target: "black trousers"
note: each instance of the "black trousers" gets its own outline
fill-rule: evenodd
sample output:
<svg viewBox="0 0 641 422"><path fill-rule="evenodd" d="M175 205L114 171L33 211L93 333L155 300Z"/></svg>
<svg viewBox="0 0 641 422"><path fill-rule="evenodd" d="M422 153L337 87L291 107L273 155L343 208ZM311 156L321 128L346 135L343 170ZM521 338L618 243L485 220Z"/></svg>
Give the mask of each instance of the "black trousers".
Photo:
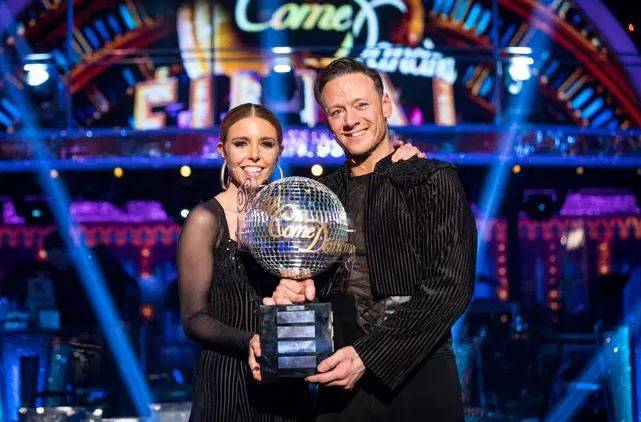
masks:
<svg viewBox="0 0 641 422"><path fill-rule="evenodd" d="M317 422L403 421L433 421L444 422L464 420L461 392L454 355L450 353L436 353L417 368L408 381L395 392L391 392L370 374L366 374L359 382L354 390L348 392L330 387L320 389Z"/></svg>

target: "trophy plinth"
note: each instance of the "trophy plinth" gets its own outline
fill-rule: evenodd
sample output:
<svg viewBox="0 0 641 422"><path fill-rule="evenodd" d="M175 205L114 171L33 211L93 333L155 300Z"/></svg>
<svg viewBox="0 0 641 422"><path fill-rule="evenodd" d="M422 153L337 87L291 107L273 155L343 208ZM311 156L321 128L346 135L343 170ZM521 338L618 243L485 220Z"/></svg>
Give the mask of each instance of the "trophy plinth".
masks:
<svg viewBox="0 0 641 422"><path fill-rule="evenodd" d="M261 374L265 379L282 378L299 378L314 374L319 363L333 353L333 329L331 303L312 303L311 304L293 305L261 306L261 326L262 330L260 338L262 356L261 361Z"/></svg>

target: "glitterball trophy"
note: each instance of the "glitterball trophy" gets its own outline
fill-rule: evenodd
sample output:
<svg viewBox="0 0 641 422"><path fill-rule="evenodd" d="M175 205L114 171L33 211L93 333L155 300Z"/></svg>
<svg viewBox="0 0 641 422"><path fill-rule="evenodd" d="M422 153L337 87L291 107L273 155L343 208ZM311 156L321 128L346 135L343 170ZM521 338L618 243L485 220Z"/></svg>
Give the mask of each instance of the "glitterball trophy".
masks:
<svg viewBox="0 0 641 422"><path fill-rule="evenodd" d="M246 207L238 224L238 242L249 250L259 264L277 277L298 279L311 278L326 270L338 260L353 253L355 247L348 242L348 217L338 197L325 186L311 179L300 177L286 177L271 183L256 193L251 194L246 190L240 200ZM261 350L262 354L261 373L264 378L280 378L303 377L315 373L319 362L333 353L333 337L331 303L307 303L298 305L261 306Z"/></svg>

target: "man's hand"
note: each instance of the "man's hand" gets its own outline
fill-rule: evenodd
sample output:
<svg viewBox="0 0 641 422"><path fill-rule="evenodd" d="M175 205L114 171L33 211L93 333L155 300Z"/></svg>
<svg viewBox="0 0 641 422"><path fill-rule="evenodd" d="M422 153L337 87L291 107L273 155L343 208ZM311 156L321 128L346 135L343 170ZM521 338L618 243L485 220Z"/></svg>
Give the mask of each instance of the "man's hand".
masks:
<svg viewBox="0 0 641 422"><path fill-rule="evenodd" d="M403 143L403 141L397 140L393 141L393 145L396 150L391 156L392 162L405 161L415 156L416 156L422 159L426 158L426 154L422 152L416 147L409 143Z"/></svg>
<svg viewBox="0 0 641 422"><path fill-rule="evenodd" d="M256 381L262 381L260 367L258 360L261 356L260 342L259 335L255 334L251 339L249 343L249 351L248 362L252 376Z"/></svg>
<svg viewBox="0 0 641 422"><path fill-rule="evenodd" d="M309 279L297 280L285 278L281 279L272 296L263 298L263 305L289 305L297 303L302 303L306 301L313 301L316 296L316 291L313 279Z"/></svg>
<svg viewBox="0 0 641 422"><path fill-rule="evenodd" d="M305 380L309 382L316 383L326 386L335 386L347 390L352 390L365 371L365 367L356 350L351 345L338 350L332 355L321 362L318 366L319 374L308 376Z"/></svg>

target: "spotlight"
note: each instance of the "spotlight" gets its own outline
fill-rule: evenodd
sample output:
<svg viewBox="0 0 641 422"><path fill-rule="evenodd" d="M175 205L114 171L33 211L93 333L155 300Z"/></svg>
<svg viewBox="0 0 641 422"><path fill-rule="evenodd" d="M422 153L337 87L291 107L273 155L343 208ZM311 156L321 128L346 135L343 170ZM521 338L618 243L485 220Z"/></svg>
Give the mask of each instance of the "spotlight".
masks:
<svg viewBox="0 0 641 422"><path fill-rule="evenodd" d="M314 164L311 168L311 172L314 176L318 177L322 175L324 171L323 167L319 164Z"/></svg>
<svg viewBox="0 0 641 422"><path fill-rule="evenodd" d="M51 171L50 169L50 177L53 179L55 179L59 177L59 173L56 169L52 169Z"/></svg>
<svg viewBox="0 0 641 422"><path fill-rule="evenodd" d="M25 64L23 68L26 73L26 81L27 85L34 87L39 86L43 84L49 80L50 76L47 65L43 63L28 63L30 64Z"/></svg>
<svg viewBox="0 0 641 422"><path fill-rule="evenodd" d="M154 307L150 304L143 304L140 311L143 318L148 321L151 321L154 317L155 312L154 311Z"/></svg>
<svg viewBox="0 0 641 422"><path fill-rule="evenodd" d="M180 213L181 217L185 219L186 219L190 211L188 209L184 208L180 211Z"/></svg>
<svg viewBox="0 0 641 422"><path fill-rule="evenodd" d="M569 233L568 233L566 237L566 241L564 246L570 251L575 250L579 248L584 245L585 239L585 233L583 227L576 227L578 228L571 229Z"/></svg>
<svg viewBox="0 0 641 422"><path fill-rule="evenodd" d="M113 173L116 178L120 178L123 177L124 173L124 171L121 167L117 167L113 169Z"/></svg>
<svg viewBox="0 0 641 422"><path fill-rule="evenodd" d="M180 174L181 176L186 178L191 176L192 172L191 168L187 165L185 165L180 168Z"/></svg>
<svg viewBox="0 0 641 422"><path fill-rule="evenodd" d="M279 73L289 73L291 70L291 62L288 57L277 57L274 61L273 70L274 72Z"/></svg>
<svg viewBox="0 0 641 422"><path fill-rule="evenodd" d="M292 52L292 48L287 46L277 46L272 48L272 52L276 54L288 54Z"/></svg>
<svg viewBox="0 0 641 422"><path fill-rule="evenodd" d="M523 81L511 80L512 81L506 80L508 91L510 94L515 95L522 91L523 85Z"/></svg>
<svg viewBox="0 0 641 422"><path fill-rule="evenodd" d="M531 65L535 62L531 57L523 56L516 56L510 59L510 63L508 71L511 77L516 81L525 81L530 79L532 75L531 70Z"/></svg>
<svg viewBox="0 0 641 422"><path fill-rule="evenodd" d="M634 24L630 23L628 26L629 33L630 32L634 32L635 28Z"/></svg>
<svg viewBox="0 0 641 422"><path fill-rule="evenodd" d="M34 107L34 116L41 126L50 128L61 127L65 123L64 114L64 91L61 87L65 84L52 58L51 54L45 53L38 53L25 55L25 63L22 68L24 72L25 92Z"/></svg>
<svg viewBox="0 0 641 422"><path fill-rule="evenodd" d="M583 167L577 167L576 170L576 174L579 175L583 175L585 170L584 169Z"/></svg>
<svg viewBox="0 0 641 422"><path fill-rule="evenodd" d="M274 72L279 73L287 73L291 71L291 66L288 64L277 64L273 66L273 68Z"/></svg>
<svg viewBox="0 0 641 422"><path fill-rule="evenodd" d="M513 166L512 171L515 175L516 174L520 173L522 169L520 165L517 164Z"/></svg>
<svg viewBox="0 0 641 422"><path fill-rule="evenodd" d="M23 197L15 197L13 202L15 207L16 213L23 218L28 225L47 225L52 223L52 216L45 198L40 196L27 195Z"/></svg>
<svg viewBox="0 0 641 422"><path fill-rule="evenodd" d="M510 54L519 55L528 55L532 54L532 49L531 47L523 46L510 46L505 49L506 53Z"/></svg>

